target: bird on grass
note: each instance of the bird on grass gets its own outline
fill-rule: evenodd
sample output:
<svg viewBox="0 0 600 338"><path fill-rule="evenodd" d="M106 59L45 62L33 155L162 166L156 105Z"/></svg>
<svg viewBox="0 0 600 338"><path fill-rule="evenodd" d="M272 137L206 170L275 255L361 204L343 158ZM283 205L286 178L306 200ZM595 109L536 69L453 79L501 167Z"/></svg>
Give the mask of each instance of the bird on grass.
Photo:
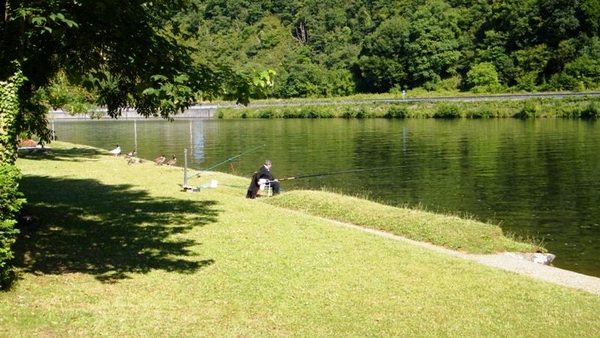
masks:
<svg viewBox="0 0 600 338"><path fill-rule="evenodd" d="M176 164L176 157L177 156L173 155L172 159L167 162L167 165L172 166Z"/></svg>
<svg viewBox="0 0 600 338"><path fill-rule="evenodd" d="M161 155L161 156L155 159L155 163L158 165L162 165L166 159L167 158L163 155Z"/></svg>
<svg viewBox="0 0 600 338"><path fill-rule="evenodd" d="M146 163L147 161L143 159L135 157L130 157L128 160L128 165L140 163Z"/></svg>
<svg viewBox="0 0 600 338"><path fill-rule="evenodd" d="M127 152L126 158L128 158L135 157L137 154L137 149L134 149L134 150L128 153Z"/></svg>
<svg viewBox="0 0 600 338"><path fill-rule="evenodd" d="M111 150L110 149L110 153L116 156L119 156L121 152L121 149L119 145L117 144L116 148L115 148Z"/></svg>

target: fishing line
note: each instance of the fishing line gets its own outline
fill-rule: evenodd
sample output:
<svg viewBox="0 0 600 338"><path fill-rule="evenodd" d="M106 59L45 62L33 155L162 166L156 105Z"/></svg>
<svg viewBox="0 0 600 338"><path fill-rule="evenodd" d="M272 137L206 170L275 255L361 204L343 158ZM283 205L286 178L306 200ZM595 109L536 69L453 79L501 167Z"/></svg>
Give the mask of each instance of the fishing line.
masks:
<svg viewBox="0 0 600 338"><path fill-rule="evenodd" d="M324 176L351 173L382 170L397 168L402 168L415 167L418 165L401 165L397 166L393 166L381 167L369 168L355 169L338 171L322 173L302 175L295 176L278 179L280 181L290 180L304 178Z"/></svg>
<svg viewBox="0 0 600 338"><path fill-rule="evenodd" d="M245 154L265 146L265 144L258 146L234 156L227 159L199 172L191 176L190 178L194 178L199 176L204 172L209 171L221 165L232 162L234 159L240 157Z"/></svg>

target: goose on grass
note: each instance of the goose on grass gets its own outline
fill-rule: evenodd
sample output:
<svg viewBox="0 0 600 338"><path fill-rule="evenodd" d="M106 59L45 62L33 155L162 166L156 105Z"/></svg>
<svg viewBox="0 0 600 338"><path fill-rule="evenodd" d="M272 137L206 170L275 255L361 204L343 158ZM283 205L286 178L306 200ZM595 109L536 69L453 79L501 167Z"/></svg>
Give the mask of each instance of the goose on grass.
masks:
<svg viewBox="0 0 600 338"><path fill-rule="evenodd" d="M119 145L117 144L116 148L115 148L111 150L110 149L110 153L116 156L120 155L121 151L121 149Z"/></svg>
<svg viewBox="0 0 600 338"><path fill-rule="evenodd" d="M161 156L155 159L155 163L158 165L162 165L166 159L167 158L163 155L161 155Z"/></svg>

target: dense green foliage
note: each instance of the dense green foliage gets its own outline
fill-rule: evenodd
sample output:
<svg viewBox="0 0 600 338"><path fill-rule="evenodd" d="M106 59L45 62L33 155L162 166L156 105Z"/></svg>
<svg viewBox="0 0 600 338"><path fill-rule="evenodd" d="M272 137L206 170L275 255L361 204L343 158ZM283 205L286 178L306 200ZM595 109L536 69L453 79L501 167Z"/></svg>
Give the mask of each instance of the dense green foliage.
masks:
<svg viewBox="0 0 600 338"><path fill-rule="evenodd" d="M25 201L18 189L18 183L21 176L20 172L14 165L17 151L16 142L18 135L12 127L17 119L20 105L18 96L18 92L23 83L24 79L20 72L5 82L0 80L0 125L0 249L0 289L8 288L12 283L14 276L14 268L11 261L14 256L11 246L15 242L18 231L15 227L17 217L22 205Z"/></svg>
<svg viewBox="0 0 600 338"><path fill-rule="evenodd" d="M20 171L14 166L16 158L18 133L14 127L19 116L20 103L18 93L25 79L22 74L19 72L5 81L0 81L0 289L6 289L12 284L14 273L14 268L11 261L14 256L11 246L15 242L18 231L15 227L18 214L24 201L23 196L18 190L18 184L20 177Z"/></svg>
<svg viewBox="0 0 600 338"><path fill-rule="evenodd" d="M487 92L514 91L595 90L600 88L600 0L385 0L365 1L316 0L296 1L268 0L193 0L199 10L181 13L178 18L183 29L196 35L188 43L197 49L196 59L218 59L240 70L274 68L278 74L270 95L277 98L342 96L357 93L384 93L415 89Z"/></svg>
<svg viewBox="0 0 600 338"><path fill-rule="evenodd" d="M298 105L232 108L219 108L216 117L221 119L234 118L584 118L591 119L600 118L600 98L594 97L575 97L562 99L542 98L534 98L523 100L500 100L441 102L419 101L393 102L349 103L343 104L332 101L328 104L316 105Z"/></svg>
<svg viewBox="0 0 600 338"><path fill-rule="evenodd" d="M23 194L18 189L18 183L21 177L20 171L13 165L4 164L0 168L0 290L8 288L11 285L14 278L14 268L12 260L14 256L11 246L16 241L18 230L15 228L17 216L24 202Z"/></svg>
<svg viewBox="0 0 600 338"><path fill-rule="evenodd" d="M14 126L20 116L19 111L21 105L19 99L18 93L25 79L20 71L6 81L0 81L0 165L13 164L16 158L18 138L18 132Z"/></svg>

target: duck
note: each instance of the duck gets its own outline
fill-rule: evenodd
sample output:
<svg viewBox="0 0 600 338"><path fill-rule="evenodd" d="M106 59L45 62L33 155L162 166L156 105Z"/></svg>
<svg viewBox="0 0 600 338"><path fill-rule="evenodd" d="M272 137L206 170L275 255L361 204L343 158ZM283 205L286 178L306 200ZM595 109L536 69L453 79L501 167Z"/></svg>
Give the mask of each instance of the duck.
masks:
<svg viewBox="0 0 600 338"><path fill-rule="evenodd" d="M155 163L158 165L162 165L166 159L167 158L163 155L161 155L161 156L155 159Z"/></svg>
<svg viewBox="0 0 600 338"><path fill-rule="evenodd" d="M167 162L167 165L172 166L176 164L176 157L177 156L173 155L172 159Z"/></svg>
<svg viewBox="0 0 600 338"><path fill-rule="evenodd" d="M134 150L128 153L127 152L126 158L128 158L135 157L137 154L137 149L134 149Z"/></svg>
<svg viewBox="0 0 600 338"><path fill-rule="evenodd" d="M121 152L121 149L119 145L117 144L116 148L115 148L111 150L110 149L110 153L116 156L119 156Z"/></svg>

